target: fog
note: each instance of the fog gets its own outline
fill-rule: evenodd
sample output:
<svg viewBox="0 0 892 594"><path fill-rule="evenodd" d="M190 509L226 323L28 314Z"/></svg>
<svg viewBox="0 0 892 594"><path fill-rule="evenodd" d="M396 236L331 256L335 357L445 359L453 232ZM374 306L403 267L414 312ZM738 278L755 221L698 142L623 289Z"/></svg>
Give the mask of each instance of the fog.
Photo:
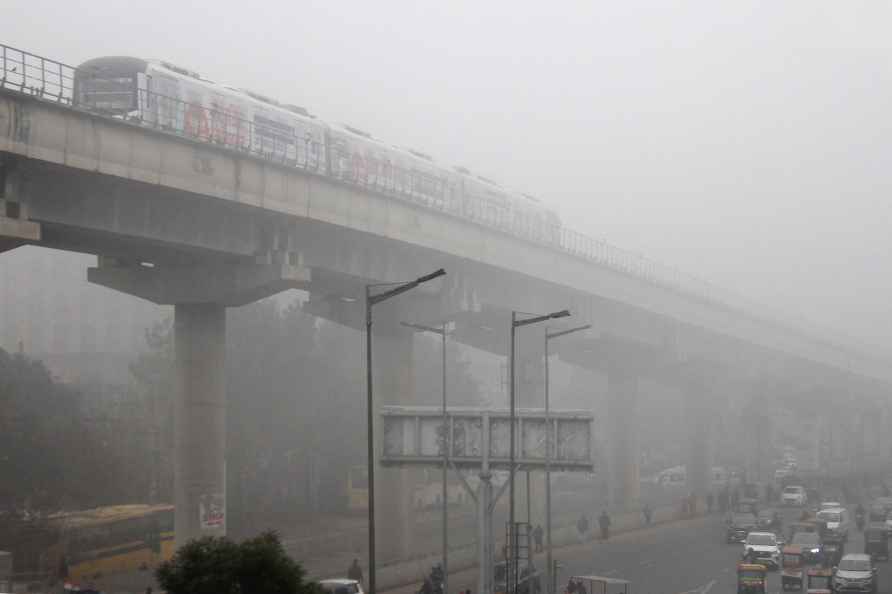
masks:
<svg viewBox="0 0 892 594"><path fill-rule="evenodd" d="M892 5L878 2L789 1L567 2L245 2L62 3L57 0L5 0L0 42L73 65L98 56L124 55L167 60L212 80L305 107L324 121L349 123L390 144L422 150L444 166L461 165L539 199L559 213L564 225L728 289L795 321L887 357L892 353L892 278L885 269L892 246L892 119L887 115L892 88ZM188 497L201 511L224 500L228 535L239 538L276 527L312 577L337 577L356 554L364 557L368 500L364 366L359 295L325 293L349 286L360 265L332 271L308 292L290 291L228 311L206 327L182 307L189 332L174 332L173 311L85 281L96 257L27 246L0 254L0 404L0 476L23 477L0 486L0 550L19 545L9 519L35 520L27 514L138 502L165 505L175 500L174 458L207 465L207 483ZM889 485L892 414L883 383L832 368L817 342L799 346L790 335L754 336L749 319L683 298L653 316L639 315L663 289L633 295L617 282L572 315L595 329L554 347L547 377L542 348L544 326L520 331L517 397L521 407L540 407L548 376L553 407L591 412L593 466L583 473L555 472L555 524L562 546L594 539L577 521L609 508L622 530L651 529L650 509L670 532L631 538L635 572L671 580L634 591L707 593L712 575L670 582L707 557L730 568L739 556L714 546L725 525L687 506L741 493L779 504L783 479L801 469L847 504ZM479 299L471 285L492 270L451 257L447 277L406 310L389 303L375 353L376 403L441 405L440 339L398 327L411 312L428 312L431 302L457 307L456 332L444 354L451 406L504 408L508 399L508 373L501 335L493 295L526 288L518 267ZM479 519L459 480L451 474L447 506L441 506L440 469L383 470L379 564L420 572L441 553L439 508L448 508L451 543L464 568L473 566ZM345 260L380 245L388 273L402 264L398 237L361 242L362 222L340 235L323 226L300 229ZM618 563L601 541L575 558L567 550L567 573ZM534 466L531 524L543 523L541 472ZM43 571L57 559L17 552L18 568ZM226 348L216 350L201 341L226 328ZM492 502L498 544L508 515ZM175 435L188 435L212 435L174 449ZM177 400L177 372L192 391ZM543 283L530 283L530 301L541 298ZM676 572L675 552L693 551ZM388 588L412 581L390 573ZM188 420L175 430L174 410Z"/></svg>
<svg viewBox="0 0 892 594"><path fill-rule="evenodd" d="M0 35L9 44L74 63L94 56L120 54L162 58L187 66L214 80L242 86L302 105L325 119L348 122L388 141L424 150L445 164L460 164L540 197L580 230L678 267L781 310L800 313L819 324L871 342L889 342L892 287L883 262L892 242L888 229L890 121L885 111L891 87L889 22L892 8L880 2L625 2L621 3L401 2L196 3L160 1L133 11L103 0L77 5L44 0L8 0Z"/></svg>

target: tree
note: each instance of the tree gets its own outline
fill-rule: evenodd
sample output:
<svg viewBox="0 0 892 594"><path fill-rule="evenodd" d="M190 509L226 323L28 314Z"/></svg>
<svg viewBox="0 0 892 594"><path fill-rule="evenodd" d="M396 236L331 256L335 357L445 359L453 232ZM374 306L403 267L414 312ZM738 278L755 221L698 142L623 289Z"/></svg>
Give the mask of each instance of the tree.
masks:
<svg viewBox="0 0 892 594"><path fill-rule="evenodd" d="M288 556L275 532L267 532L237 544L226 537L207 537L191 541L177 551L173 558L163 563L156 571L156 576L161 588L171 594L318 594L320 590L315 583L306 581L304 569Z"/></svg>
<svg viewBox="0 0 892 594"><path fill-rule="evenodd" d="M0 475L7 479L0 482L0 509L55 509L65 506L93 506L107 503L116 497L117 464L109 459L109 450L96 436L95 426L82 413L82 396L78 391L56 382L42 363L19 354L9 354L0 348ZM95 485L103 485L104 489L97 489Z"/></svg>

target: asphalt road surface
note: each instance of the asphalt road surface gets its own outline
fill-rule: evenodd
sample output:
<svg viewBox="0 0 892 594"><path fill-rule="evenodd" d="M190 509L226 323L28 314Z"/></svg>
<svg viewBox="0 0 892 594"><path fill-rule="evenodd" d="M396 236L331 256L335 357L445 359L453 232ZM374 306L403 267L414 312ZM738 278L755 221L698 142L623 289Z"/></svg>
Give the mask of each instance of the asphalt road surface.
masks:
<svg viewBox="0 0 892 594"><path fill-rule="evenodd" d="M700 594L736 592L736 565L743 553L743 544L725 544L724 522L720 515L657 526L648 529L617 535L605 543L593 542L554 550L554 557L561 565L558 578L558 593L563 592L570 575L601 575L631 580L633 594ZM472 593L476 591L476 571L469 570L450 576L450 589L452 593L471 588ZM892 563L879 562L879 592L892 593ZM861 552L863 548L863 537L853 526L845 553ZM768 574L768 593L782 592L779 572L773 571ZM786 525L796 520L799 510L783 510ZM536 566L544 571L544 553L536 556ZM413 588L402 588L394 592L400 594L410 594Z"/></svg>

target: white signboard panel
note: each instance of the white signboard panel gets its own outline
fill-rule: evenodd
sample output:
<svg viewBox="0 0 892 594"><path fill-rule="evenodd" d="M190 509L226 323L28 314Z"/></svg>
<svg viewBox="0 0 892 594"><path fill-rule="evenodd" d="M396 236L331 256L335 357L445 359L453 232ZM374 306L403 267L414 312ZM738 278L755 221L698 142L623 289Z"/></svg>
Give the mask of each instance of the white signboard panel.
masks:
<svg viewBox="0 0 892 594"><path fill-rule="evenodd" d="M394 407L383 407L381 414L380 448L381 462L386 465L441 464L448 443L448 457L455 466L480 468L486 459L491 469L508 469L510 455L510 416L508 411L465 408L448 409L445 425L441 409L430 407ZM592 433L593 415L584 411L557 411L550 414L554 443L551 463L554 470L593 470L593 438ZM540 467L545 466L547 426L544 410L521 409L516 412L515 445L515 460L518 465Z"/></svg>

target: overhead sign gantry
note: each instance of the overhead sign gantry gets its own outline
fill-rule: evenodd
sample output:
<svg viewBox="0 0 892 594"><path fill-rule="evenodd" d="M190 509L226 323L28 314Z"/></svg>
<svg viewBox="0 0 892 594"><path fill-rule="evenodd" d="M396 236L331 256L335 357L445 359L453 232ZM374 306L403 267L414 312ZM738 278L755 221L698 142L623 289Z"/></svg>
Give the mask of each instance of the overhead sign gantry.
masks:
<svg viewBox="0 0 892 594"><path fill-rule="evenodd" d="M450 408L444 417L443 408L391 406L381 409L380 461L383 466L442 465L445 458L461 479L470 496L476 501L478 509L478 548L479 572L478 593L489 594L493 592L494 546L493 510L507 483L494 496L492 486L492 470L510 471L544 469L549 465L552 470L592 472L594 467L592 424L594 419L588 411L551 411L523 409L516 410L515 447L517 454L514 469L510 465L510 414L508 410L490 410L475 408ZM480 480L477 489L472 489L458 470L477 470ZM550 439L553 447L547 447Z"/></svg>

